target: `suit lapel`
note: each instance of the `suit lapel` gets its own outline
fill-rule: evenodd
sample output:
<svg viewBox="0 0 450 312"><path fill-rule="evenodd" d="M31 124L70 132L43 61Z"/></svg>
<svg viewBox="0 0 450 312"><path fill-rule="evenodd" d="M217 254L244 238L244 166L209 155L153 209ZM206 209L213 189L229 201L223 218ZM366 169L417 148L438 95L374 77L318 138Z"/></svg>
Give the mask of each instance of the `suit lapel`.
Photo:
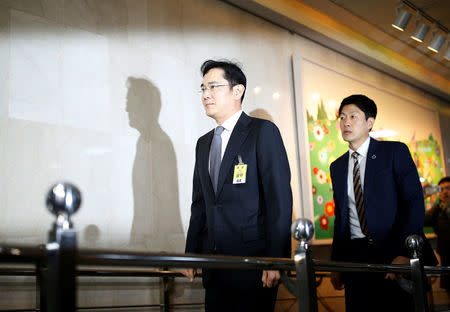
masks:
<svg viewBox="0 0 450 312"><path fill-rule="evenodd" d="M251 122L251 118L243 112L242 113L235 126L229 140L222 160L218 179L217 192L217 198L222 190L227 173L229 172L232 165L234 159L239 151L241 146L247 137L249 132L249 125Z"/></svg>
<svg viewBox="0 0 450 312"><path fill-rule="evenodd" d="M368 206L366 202L370 202L371 190L373 186L372 185L374 174L376 171L376 164L377 166L376 158L378 142L371 138L370 141L368 150L367 155L365 172L364 179L364 186L363 190L365 206L366 210Z"/></svg>
<svg viewBox="0 0 450 312"><path fill-rule="evenodd" d="M201 167L200 168L200 175L202 175L207 182L208 188L211 194L214 194L214 191L211 179L209 172L209 159L210 147L214 134L214 129L208 133L206 139L204 140L199 148L200 155L199 156L200 160L199 163Z"/></svg>
<svg viewBox="0 0 450 312"><path fill-rule="evenodd" d="M346 232L349 228L348 223L348 184L347 186L348 172L349 155L348 150L337 164L336 169L336 176L338 177L337 186L341 188L334 190L337 194L341 194L344 196L340 200L341 202L335 204L339 204L341 208L342 227Z"/></svg>

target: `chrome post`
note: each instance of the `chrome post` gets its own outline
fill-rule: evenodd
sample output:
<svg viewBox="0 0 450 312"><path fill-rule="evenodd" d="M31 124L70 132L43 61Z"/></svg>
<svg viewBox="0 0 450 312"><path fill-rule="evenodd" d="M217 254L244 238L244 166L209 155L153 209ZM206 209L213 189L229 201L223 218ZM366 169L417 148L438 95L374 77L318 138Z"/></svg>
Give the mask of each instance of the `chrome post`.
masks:
<svg viewBox="0 0 450 312"><path fill-rule="evenodd" d="M160 311L163 312L169 312L170 310L170 302L169 291L170 285L168 276L164 276L160 278L160 282L161 300L161 304ZM164 271L168 271L167 267L161 269Z"/></svg>
<svg viewBox="0 0 450 312"><path fill-rule="evenodd" d="M423 238L418 235L409 235L406 240L406 244L407 248L411 251L412 255L410 260L411 272L411 277L414 287L413 297L414 299L415 312L428 312L429 310L426 291L425 286L427 285L427 281L425 273L423 264L420 258L423 245Z"/></svg>
<svg viewBox="0 0 450 312"><path fill-rule="evenodd" d="M47 312L47 291L46 293L47 287L47 269L45 261L37 261L36 264L36 311ZM38 245L41 250L45 248L45 245Z"/></svg>
<svg viewBox="0 0 450 312"><path fill-rule="evenodd" d="M297 293L296 296L298 299L299 312L318 312L317 301L315 274L312 259L312 252L308 242L313 238L314 231L314 227L311 221L304 218L299 219L295 220L291 227L291 233L294 238L299 241L295 252L294 259L296 270L297 285L296 289Z"/></svg>
<svg viewBox="0 0 450 312"><path fill-rule="evenodd" d="M76 257L76 233L70 220L70 216L78 210L81 203L81 196L79 191L75 186L68 183L56 183L49 191L46 200L46 204L49 211L56 216L56 220L53 224L52 228L49 232L49 240L46 246L48 262L47 290L47 312L75 312L76 308L76 265L75 261Z"/></svg>

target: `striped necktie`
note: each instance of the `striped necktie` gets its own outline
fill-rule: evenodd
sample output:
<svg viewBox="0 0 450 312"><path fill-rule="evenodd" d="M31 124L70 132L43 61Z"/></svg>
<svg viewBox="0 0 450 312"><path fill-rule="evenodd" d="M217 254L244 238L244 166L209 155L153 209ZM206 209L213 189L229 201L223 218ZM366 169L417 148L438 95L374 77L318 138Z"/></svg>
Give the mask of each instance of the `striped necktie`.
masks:
<svg viewBox="0 0 450 312"><path fill-rule="evenodd" d="M358 155L357 151L352 153L352 158L354 162L353 173L353 183L355 200L356 208L361 229L362 233L367 237L369 237L369 233L364 211L365 210L364 205L363 191L362 188L360 176L360 171L358 159Z"/></svg>
<svg viewBox="0 0 450 312"><path fill-rule="evenodd" d="M221 162L221 158L222 142L221 135L225 128L221 126L218 126L215 131L213 139L211 144L210 151L210 174L211 180L213 184L214 192L217 193L217 189L218 179L220 168Z"/></svg>

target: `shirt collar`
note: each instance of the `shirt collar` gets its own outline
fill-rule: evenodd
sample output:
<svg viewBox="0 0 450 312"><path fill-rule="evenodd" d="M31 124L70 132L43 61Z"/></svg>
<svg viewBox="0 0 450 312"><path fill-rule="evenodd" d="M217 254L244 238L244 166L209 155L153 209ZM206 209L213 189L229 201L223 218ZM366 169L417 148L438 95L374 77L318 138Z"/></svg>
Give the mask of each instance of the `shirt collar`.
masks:
<svg viewBox="0 0 450 312"><path fill-rule="evenodd" d="M236 112L232 115L225 121L222 123L222 127L226 128L224 129L231 132L232 132L234 127L235 126L243 111L242 110L242 109Z"/></svg>
<svg viewBox="0 0 450 312"><path fill-rule="evenodd" d="M360 156L365 157L367 156L370 140L370 135L366 140L356 151L357 152ZM352 153L355 152L354 150L352 150L349 146L349 154L351 158Z"/></svg>

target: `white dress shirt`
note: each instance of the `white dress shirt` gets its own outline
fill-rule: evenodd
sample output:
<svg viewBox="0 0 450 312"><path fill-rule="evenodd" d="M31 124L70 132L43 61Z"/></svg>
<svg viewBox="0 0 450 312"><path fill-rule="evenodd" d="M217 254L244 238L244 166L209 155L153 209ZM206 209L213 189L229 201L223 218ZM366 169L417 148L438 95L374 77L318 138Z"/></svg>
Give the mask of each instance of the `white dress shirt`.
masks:
<svg viewBox="0 0 450 312"><path fill-rule="evenodd" d="M353 150L349 147L348 179L347 181L348 187L348 197L349 219L351 239L358 238L363 238L366 236L362 233L358 216L356 209L353 181L353 175L354 161L352 157ZM359 154L358 157L360 176L361 186L363 192L364 190L364 180L366 163L367 159L367 155L370 141L370 137L355 151Z"/></svg>
<svg viewBox="0 0 450 312"><path fill-rule="evenodd" d="M221 135L222 142L221 151L221 159L223 159L223 156L230 138L233 130L235 126L243 111L239 110L232 115L225 121L223 123L221 126L225 128Z"/></svg>

